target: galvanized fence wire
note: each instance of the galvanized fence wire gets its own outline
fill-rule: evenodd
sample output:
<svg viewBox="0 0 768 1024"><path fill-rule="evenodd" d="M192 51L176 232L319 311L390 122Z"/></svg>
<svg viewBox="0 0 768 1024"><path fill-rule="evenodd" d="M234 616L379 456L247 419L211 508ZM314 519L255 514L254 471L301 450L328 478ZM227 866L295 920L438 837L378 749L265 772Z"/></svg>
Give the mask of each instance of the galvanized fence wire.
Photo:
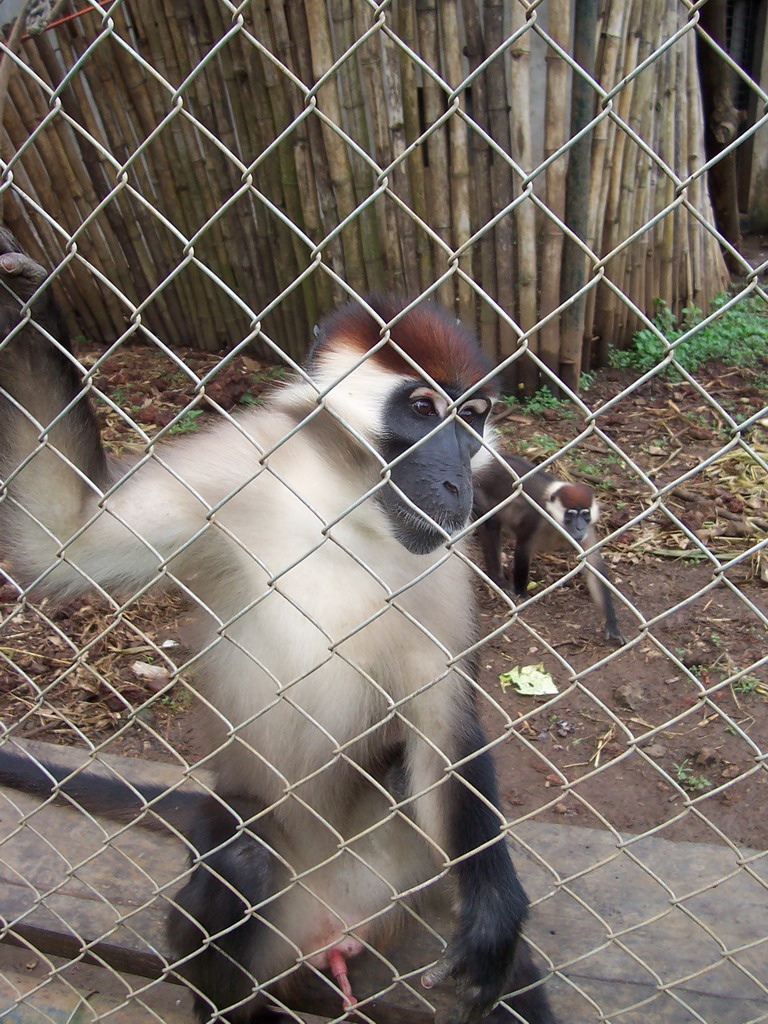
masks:
<svg viewBox="0 0 768 1024"><path fill-rule="evenodd" d="M768 632L764 591L767 538L757 530L723 551L672 503L682 487L717 487L723 460L742 455L753 473L768 475L765 404L742 417L708 389L708 377L679 358L685 343L750 297L766 304L766 262L750 261L715 228L706 194L707 172L768 127L768 95L699 25L701 4L669 5L670 32L630 73L604 84L578 64L545 19L545 1L521 4L523 18L479 64L455 81L432 65L401 32L393 4L360 3L368 25L347 47L340 38L312 83L303 80L254 28L249 5L219 4L229 27L201 48L192 74L174 84L116 20L131 7L119 0L107 9L93 4L84 17L102 20L91 41L54 88L23 57L3 49L19 80L46 100L47 116L25 125L28 140L3 161L2 197L21 221L58 237L60 254L36 253L56 281L74 267L121 304L125 328L80 372L82 393L132 431L136 460L34 582L16 578L11 552L2 552L4 578L14 590L3 609L2 679L19 698L4 707L0 740L9 748L43 756L27 739L63 732L88 755L66 761L72 774L43 799L2 791L0 869L14 900L0 906L3 938L23 951L15 962L4 945L0 1003L11 1019L61 1020L146 1020L191 1019L187 995L164 982L184 977L185 959L170 956L159 919L176 898L199 859L193 838L171 823L171 837L150 848L141 830L166 797L144 795L122 751L168 760L156 773L167 793L195 791L220 805L211 772L224 752L273 771L278 806L292 800L325 836L317 859L291 860L263 834L269 808L234 809L237 836L252 835L286 871L283 887L252 903L208 857L207 871L242 907L242 918L200 937L229 958L227 936L247 919L279 932L269 908L285 893L300 891L321 904L312 876L339 863L363 864L390 894L372 921L399 905L416 930L432 939L431 954L417 963L372 945L364 935L368 920L354 921L370 959L384 971L374 996L406 992L413 1013L433 1011L419 978L450 934L412 896L435 887L457 864L420 824L413 807L443 785L440 777L416 794L391 793L355 756L355 749L390 725L438 759L446 777L462 770L437 744L414 708L459 677L474 694L488 729L486 746L501 766L500 837L509 836L533 903L527 936L549 979L553 1002L564 1021L721 1021L768 1020L768 914L766 857L743 841L722 806L741 799L745 819L761 817L766 781L765 701L768 658L752 640L699 664L687 634L715 603L729 643ZM580 426L536 455L555 474L591 448L625 470L639 498L627 519L603 529L596 546L608 564L607 576L576 552L523 597L512 597L485 575L470 523L420 576L394 585L339 535L347 518L388 487L402 455L388 464L332 398L339 381L321 387L304 370L288 340L273 335L264 323L319 276L336 294L366 301L350 283L334 249L364 214L384 208L406 219L439 253L435 273L417 297L444 297L446 285L503 321L517 344L497 361L495 376L526 360L564 395ZM716 156L677 169L620 110L621 98L657 61L695 36L720 55L757 99L756 120ZM595 91L595 115L532 166L524 166L474 117L467 99L495 60L515 60L518 47L534 36ZM546 172L599 129L635 145L671 187L670 197L609 250L593 248L542 197ZM672 341L611 271L612 261L682 212L745 270L727 300ZM589 268L580 287L532 324L519 324L464 259L507 218L529 208L581 251ZM609 290L664 348L657 364L594 400L562 383L534 343L541 331L599 290ZM443 112L386 165L348 129L347 111L327 97L367 44L380 38L442 94ZM513 174L516 189L485 223L453 240L411 206L393 181L444 127L470 148L477 139ZM315 120L371 171L374 185L353 200L323 237L311 237L267 188L264 170L298 129ZM233 128L226 141L188 102L189 86L225 59L233 38L248 44L301 106L266 147L246 160ZM146 136L123 139L127 156L113 152L96 118L86 127L61 100L107 40L166 93L166 114ZM303 268L259 305L230 285L225 269L197 255L207 236L243 199L286 228L303 254ZM688 462L667 471L612 430L607 420L671 373L721 428ZM239 185L190 233L164 211L159 181L140 186L153 144L181 120L194 131L202 159L208 143L239 177ZM378 463L381 479L328 519L275 458L326 413ZM253 342L296 375L314 399L314 409L275 441L265 442L242 417L207 395L218 374L248 352ZM247 325L221 358L201 372L149 325L152 310L191 266L236 307ZM83 251L123 192L174 239L179 259L137 302ZM75 224L64 224L29 185L25 161L61 123L108 168L114 184ZM228 515L262 474L278 483L317 518L317 541L274 570L272 552L250 549ZM193 396L160 428L145 426L103 377L110 359L138 339L190 383ZM336 632L291 589L289 574L331 547L384 592L381 604ZM250 468L217 498L179 471L162 443L205 407L251 455ZM200 510L197 530L162 551L109 501L148 467L159 467ZM355 654L355 640L394 612L438 650L444 667L400 696ZM429 626L429 609L415 608L414 589L457 563L469 569L482 610L474 639L456 649ZM207 602L175 565L215 532L262 582L227 613ZM303 704L304 686L329 665L348 668L386 713L341 739ZM78 558L78 542L109 515L133 538L136 557L154 559L159 575L126 598ZM275 594L326 640L319 661L277 674L247 626ZM383 820L347 836L304 793L338 764L362 778L387 804ZM435 874L403 893L365 855L380 828L394 824L416 832L435 855ZM587 573L599 575L616 603L626 641L619 647L595 645L582 657L567 624ZM274 691L270 701L229 711L193 680L225 645L247 660ZM285 707L334 751L294 780L252 740ZM254 968L253 986L218 1011L234 1013L261 987L290 1020L305 1018L273 984L303 968L337 1004L329 1019L345 1018L340 990L317 965L326 938L310 951L299 947L266 978ZM142 809L135 821L108 822L59 792L91 766L125 782ZM188 654L160 640L152 612L137 614L163 588L214 622L209 639ZM89 630L77 639L53 602L39 599L39 585L67 565L100 602ZM96 652L112 644L133 649L164 672L159 688L131 697ZM3 482L6 507L18 504L13 487L41 454L51 450L89 487L98 490L52 439L74 401L47 423L25 412L37 444ZM560 692L541 700L510 699L498 682L500 669L545 664ZM174 744L172 723L192 702L217 721L222 744L212 751ZM60 695L85 681L119 705L107 731L86 725ZM634 771L653 808L633 830L614 795ZM671 600L649 603L631 579L639 554L655 566ZM610 685L633 665L655 665L648 699ZM699 761L673 738L706 727L711 746L728 736L729 762L704 745ZM2 347L31 330L72 358L34 317L34 295ZM680 538L679 563L664 561L651 534L661 520ZM58 668L41 685L33 644L43 635L58 653ZM600 725L589 753L569 739L577 715ZM515 454L516 438L500 419L499 448ZM673 686L681 693L660 718L652 708ZM541 778L534 800L517 795L517 767L526 786ZM363 1020L379 1020L373 994L356 1011ZM41 515L25 506L29 519L59 545ZM463 400L443 394L452 424ZM376 354L373 350L344 372L351 376ZM100 981L77 979L93 963ZM207 992L195 993L219 1020ZM381 346L394 344L383 321Z"/></svg>

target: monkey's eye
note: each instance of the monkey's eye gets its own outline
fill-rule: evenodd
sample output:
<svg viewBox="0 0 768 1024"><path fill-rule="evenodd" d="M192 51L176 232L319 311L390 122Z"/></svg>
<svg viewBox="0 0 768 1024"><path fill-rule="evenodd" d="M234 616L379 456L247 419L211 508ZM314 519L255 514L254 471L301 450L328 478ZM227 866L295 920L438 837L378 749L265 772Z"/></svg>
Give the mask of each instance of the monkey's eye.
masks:
<svg viewBox="0 0 768 1024"><path fill-rule="evenodd" d="M476 398L466 402L458 409L458 415L464 420L470 423L478 418L486 416L490 409L490 403L487 399L481 398Z"/></svg>
<svg viewBox="0 0 768 1024"><path fill-rule="evenodd" d="M416 397L411 399L411 409L417 414L421 416L434 416L438 414L433 401L429 397L421 397Z"/></svg>
<svg viewBox="0 0 768 1024"><path fill-rule="evenodd" d="M427 417L434 416L445 417L447 410L447 402L442 396L425 386L416 388L409 396L409 400L412 411L417 415Z"/></svg>

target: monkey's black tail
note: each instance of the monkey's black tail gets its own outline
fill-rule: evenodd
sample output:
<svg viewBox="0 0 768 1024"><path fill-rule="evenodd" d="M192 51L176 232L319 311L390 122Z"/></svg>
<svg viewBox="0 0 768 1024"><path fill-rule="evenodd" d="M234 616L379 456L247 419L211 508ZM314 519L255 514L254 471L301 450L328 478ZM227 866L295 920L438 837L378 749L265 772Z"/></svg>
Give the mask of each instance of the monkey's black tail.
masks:
<svg viewBox="0 0 768 1024"><path fill-rule="evenodd" d="M81 770L45 760L37 759L30 753L12 751L0 746L0 785L25 793L78 807L91 814L122 823L135 821L137 825L155 831L168 831L174 834L188 835L201 804L210 799L204 793L187 790L171 791L160 784L133 783L105 771Z"/></svg>

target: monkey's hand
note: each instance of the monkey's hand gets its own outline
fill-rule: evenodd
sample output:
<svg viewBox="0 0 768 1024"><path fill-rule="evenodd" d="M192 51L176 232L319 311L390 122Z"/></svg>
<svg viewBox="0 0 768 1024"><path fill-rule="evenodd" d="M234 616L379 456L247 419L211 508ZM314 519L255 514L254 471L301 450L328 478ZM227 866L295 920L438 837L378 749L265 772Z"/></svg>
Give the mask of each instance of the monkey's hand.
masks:
<svg viewBox="0 0 768 1024"><path fill-rule="evenodd" d="M46 270L39 264L21 251L15 237L5 228L0 226L0 281L3 286L0 290L0 307L5 311L10 309L17 313L19 305L33 296L47 276Z"/></svg>
<svg viewBox="0 0 768 1024"><path fill-rule="evenodd" d="M606 626L604 634L606 640L618 646L623 646L627 642L624 636L616 627Z"/></svg>
<svg viewBox="0 0 768 1024"><path fill-rule="evenodd" d="M514 925L515 916L519 922L519 907L514 908L512 919L500 913L497 906L484 913L477 911L465 921L437 964L422 976L422 986L429 989L451 977L455 982L455 999L444 1024L476 1024L488 1014L497 1000L514 987L514 962L520 927Z"/></svg>

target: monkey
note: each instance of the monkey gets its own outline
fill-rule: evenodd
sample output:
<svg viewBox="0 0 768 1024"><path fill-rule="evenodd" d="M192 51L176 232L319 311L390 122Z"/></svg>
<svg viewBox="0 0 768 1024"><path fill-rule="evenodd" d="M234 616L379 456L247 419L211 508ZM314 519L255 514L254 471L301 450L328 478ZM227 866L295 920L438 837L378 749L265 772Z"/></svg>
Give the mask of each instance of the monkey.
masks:
<svg viewBox="0 0 768 1024"><path fill-rule="evenodd" d="M604 637L620 646L626 641L619 630L604 562L598 550L590 550L598 541L595 526L599 519L599 506L591 489L583 484L560 481L521 456L487 457L474 476L474 516L477 520L487 516L477 527L476 532L483 553L486 574L496 586L508 591L510 585L503 572L501 552L503 534L513 535L515 547L511 588L517 596L524 596L528 590L531 560L536 553L568 549L575 545L588 551L585 568L590 596L604 618Z"/></svg>
<svg viewBox="0 0 768 1024"><path fill-rule="evenodd" d="M539 971L520 937L528 902L509 853L492 759L476 706L473 597L469 566L452 551L472 510L472 466L490 441L486 421L496 395L491 367L473 335L437 305L380 294L345 303L322 322L305 365L257 406L174 443L152 443L133 460L107 460L90 400L91 380L75 363L44 272L5 232L0 238L0 544L27 592L63 601L94 591L115 602L152 588L177 587L195 608L186 673L202 698L216 792L184 815L182 831L190 850L190 873L169 914L168 936L201 1021L260 1024L290 1019L279 1008L307 970L330 972L345 1009L355 1004L346 963L396 931L421 890L433 891L453 908L454 928L442 957L421 975L424 988L454 979L448 1024L509 1020L502 998L527 1024L555 1024ZM23 774L5 754L5 779ZM146 800L165 812L159 793L146 793ZM84 780L82 797L104 785Z"/></svg>

